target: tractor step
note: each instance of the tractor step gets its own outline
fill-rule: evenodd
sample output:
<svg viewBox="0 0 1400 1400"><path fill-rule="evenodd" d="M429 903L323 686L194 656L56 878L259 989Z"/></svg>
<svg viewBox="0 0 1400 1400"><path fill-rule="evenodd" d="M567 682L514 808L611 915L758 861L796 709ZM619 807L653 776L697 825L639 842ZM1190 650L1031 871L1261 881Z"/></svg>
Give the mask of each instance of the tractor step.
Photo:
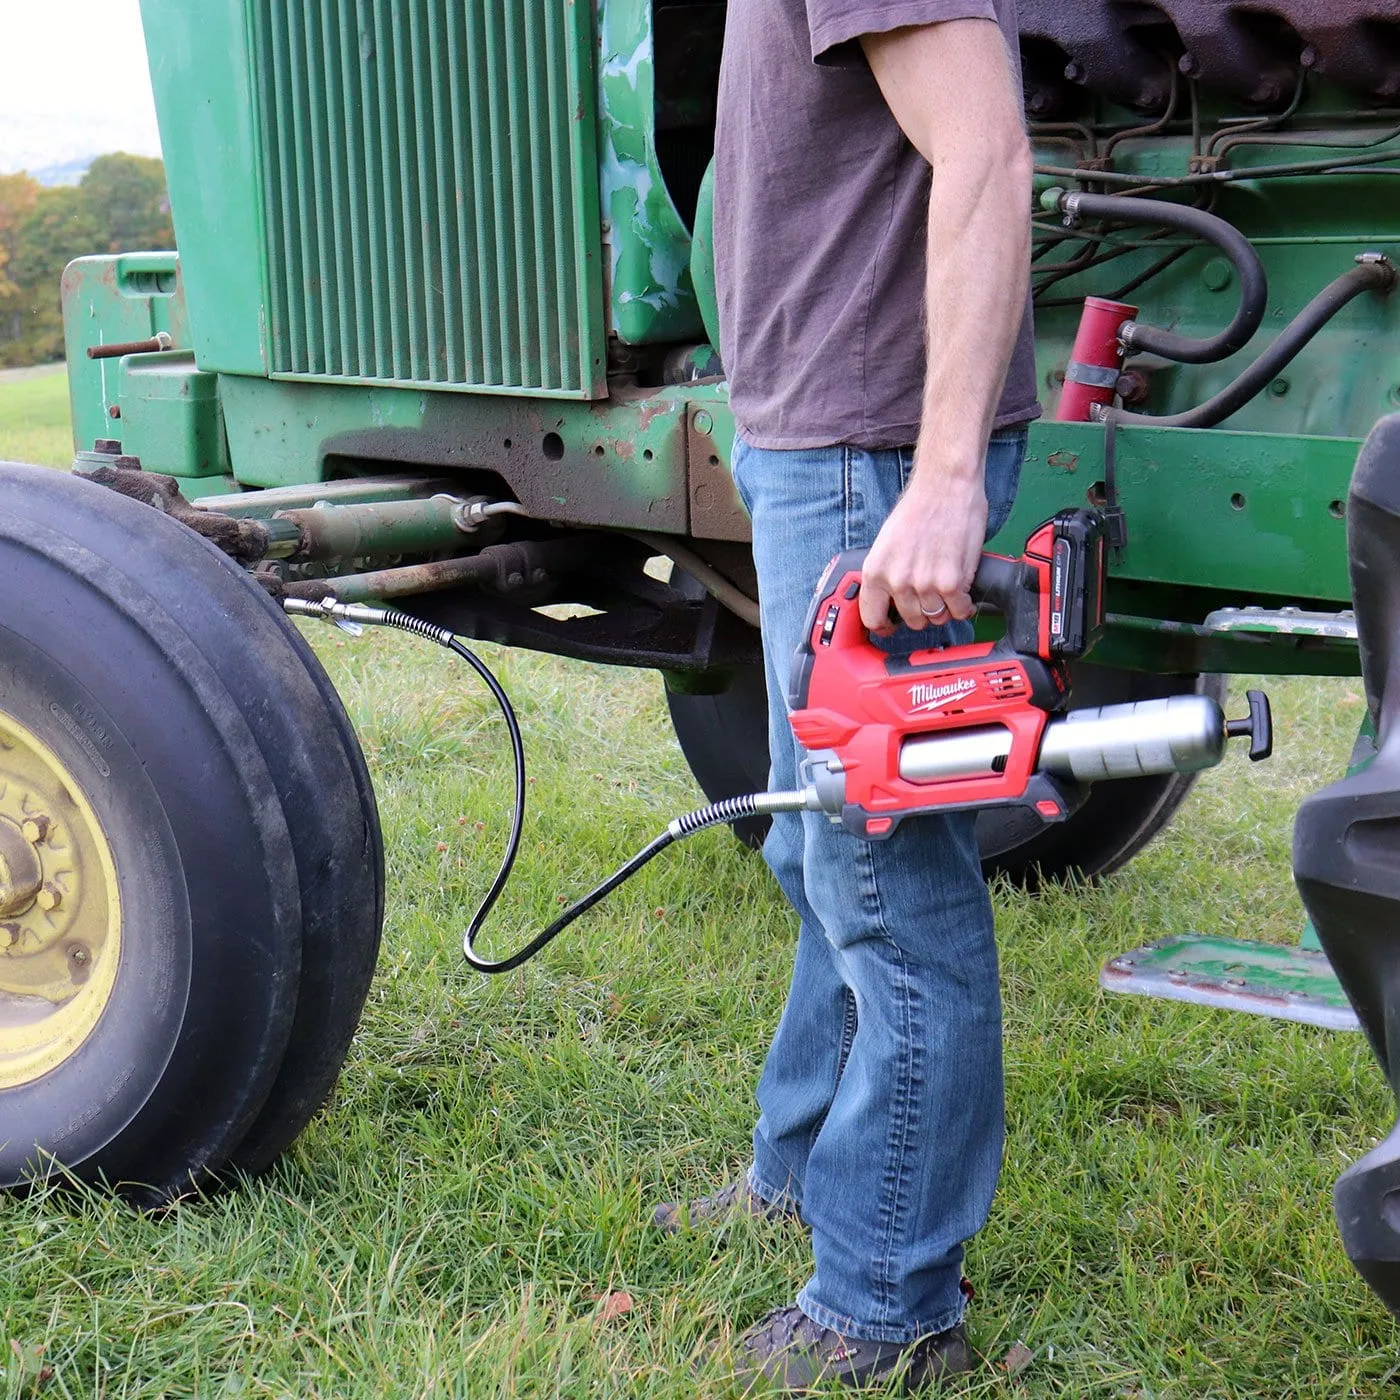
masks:
<svg viewBox="0 0 1400 1400"><path fill-rule="evenodd" d="M1307 611L1294 607L1273 609L1249 606L1220 608L1208 614L1203 623L1204 630L1211 633L1236 632L1333 638L1355 642L1358 635L1354 614L1349 610L1336 613Z"/></svg>
<svg viewBox="0 0 1400 1400"><path fill-rule="evenodd" d="M1100 974L1100 985L1108 990L1241 1011L1338 1030L1358 1030L1360 1025L1324 953L1309 949L1203 935L1170 936L1110 959Z"/></svg>

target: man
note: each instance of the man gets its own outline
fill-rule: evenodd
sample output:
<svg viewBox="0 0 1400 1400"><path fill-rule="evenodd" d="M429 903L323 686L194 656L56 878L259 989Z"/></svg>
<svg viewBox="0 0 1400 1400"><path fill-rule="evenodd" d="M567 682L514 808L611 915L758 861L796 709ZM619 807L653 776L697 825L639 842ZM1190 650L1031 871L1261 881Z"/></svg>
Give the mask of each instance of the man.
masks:
<svg viewBox="0 0 1400 1400"><path fill-rule="evenodd" d="M1031 169L1015 65L1014 0L729 0L717 136L715 242L724 359L738 426L735 477L752 517L768 684L774 789L795 788L797 755L782 697L814 583L839 549L871 545L860 598L863 622L888 634L891 606L907 626L887 645L904 648L969 641L970 586L984 539L1005 521L1018 480L1027 423L1037 412L1027 301ZM794 1300L740 1336L730 1358L740 1375L770 1375L795 1390L824 1375L859 1383L898 1372L912 1382L971 1365L963 1329L962 1245L984 1224L999 1173L1002 1133L1000 1006L991 912L970 816L925 817L902 825L886 842L863 842L814 813L776 817L764 853L801 920L793 983L758 1089L760 1112L748 1178L687 1207L661 1207L657 1223L671 1227L736 1212L800 1216L811 1227L815 1272Z"/></svg>

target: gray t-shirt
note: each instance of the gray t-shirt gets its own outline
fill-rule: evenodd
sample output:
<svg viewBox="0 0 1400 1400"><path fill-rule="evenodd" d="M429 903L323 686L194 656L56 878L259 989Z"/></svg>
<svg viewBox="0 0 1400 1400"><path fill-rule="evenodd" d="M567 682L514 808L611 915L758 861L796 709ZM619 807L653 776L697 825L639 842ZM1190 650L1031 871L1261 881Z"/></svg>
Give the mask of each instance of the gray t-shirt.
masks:
<svg viewBox="0 0 1400 1400"><path fill-rule="evenodd" d="M792 448L847 444L870 449L910 444L917 438L924 375L924 299L930 171L887 107L857 41L861 35L911 25L965 18L996 19L1017 55L1015 0L729 0L720 86L714 236L723 359L739 431L755 447ZM1000 428L1038 416L1029 303L994 424Z"/></svg>

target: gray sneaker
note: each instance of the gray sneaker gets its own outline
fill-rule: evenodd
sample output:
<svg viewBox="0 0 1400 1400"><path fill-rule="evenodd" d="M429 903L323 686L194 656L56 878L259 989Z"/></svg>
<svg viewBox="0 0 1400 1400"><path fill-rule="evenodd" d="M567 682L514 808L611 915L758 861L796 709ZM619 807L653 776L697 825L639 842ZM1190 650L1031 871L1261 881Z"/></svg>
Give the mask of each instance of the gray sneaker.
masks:
<svg viewBox="0 0 1400 1400"><path fill-rule="evenodd" d="M750 1384L762 1377L777 1383L784 1393L803 1393L823 1381L833 1381L855 1389L897 1378L906 1390L916 1388L943 1376L970 1370L974 1362L962 1323L912 1343L886 1343L846 1337L813 1321L794 1304L771 1312L738 1338L728 1357L722 1348L712 1354L716 1363L729 1359L735 1380Z"/></svg>
<svg viewBox="0 0 1400 1400"><path fill-rule="evenodd" d="M740 1214L756 1219L772 1221L801 1218L793 1205L770 1203L752 1192L743 1179L730 1182L712 1194L687 1202L667 1202L656 1206L652 1219L654 1227L670 1235L703 1224L720 1224Z"/></svg>

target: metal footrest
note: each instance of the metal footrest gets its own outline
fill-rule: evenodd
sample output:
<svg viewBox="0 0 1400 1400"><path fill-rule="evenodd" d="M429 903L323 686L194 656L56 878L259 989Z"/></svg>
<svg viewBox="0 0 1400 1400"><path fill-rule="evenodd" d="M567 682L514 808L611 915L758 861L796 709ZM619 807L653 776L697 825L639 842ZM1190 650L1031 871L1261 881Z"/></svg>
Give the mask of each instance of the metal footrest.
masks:
<svg viewBox="0 0 1400 1400"><path fill-rule="evenodd" d="M1307 949L1201 935L1171 936L1111 959L1100 973L1100 985L1108 990L1247 1012L1339 1030L1359 1030L1358 1021L1324 953Z"/></svg>
<svg viewBox="0 0 1400 1400"><path fill-rule="evenodd" d="M1210 633L1235 632L1332 638L1354 642L1358 638L1354 614L1350 611L1335 613L1314 612L1290 607L1273 610L1250 606L1241 608L1220 608L1208 614L1202 625Z"/></svg>

